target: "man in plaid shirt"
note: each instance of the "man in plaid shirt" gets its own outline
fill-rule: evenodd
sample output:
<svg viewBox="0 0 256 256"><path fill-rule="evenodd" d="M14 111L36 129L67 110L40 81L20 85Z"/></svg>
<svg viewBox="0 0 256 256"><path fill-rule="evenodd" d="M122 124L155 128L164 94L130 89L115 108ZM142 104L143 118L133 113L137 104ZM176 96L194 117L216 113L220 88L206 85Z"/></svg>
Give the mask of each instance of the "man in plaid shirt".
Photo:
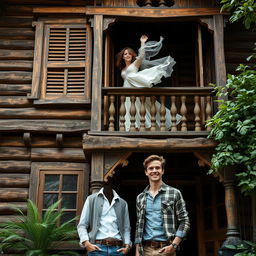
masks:
<svg viewBox="0 0 256 256"><path fill-rule="evenodd" d="M137 219L136 228L136 234L135 238L136 250L135 256L161 256L175 256L177 248L190 229L190 224L184 201L181 193L179 190L167 185L161 180L164 173L165 160L162 156L152 155L145 159L144 164L145 173L149 180L149 185L142 193L138 195L136 202Z"/></svg>

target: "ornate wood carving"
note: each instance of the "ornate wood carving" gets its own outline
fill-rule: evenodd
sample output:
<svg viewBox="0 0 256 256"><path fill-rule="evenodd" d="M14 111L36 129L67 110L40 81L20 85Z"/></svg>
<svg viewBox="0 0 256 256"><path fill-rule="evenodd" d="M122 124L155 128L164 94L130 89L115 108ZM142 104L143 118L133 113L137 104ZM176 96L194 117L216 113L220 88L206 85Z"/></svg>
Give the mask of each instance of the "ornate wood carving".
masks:
<svg viewBox="0 0 256 256"><path fill-rule="evenodd" d="M104 172L104 182L107 182L109 177L113 177L114 173L115 175L115 170L117 166L121 165L123 166L127 166L128 164L127 158L132 154L132 152L129 152L125 153L115 153L117 154L111 153L105 153L105 157Z"/></svg>
<svg viewBox="0 0 256 256"><path fill-rule="evenodd" d="M103 21L103 31L107 30L109 26L110 25L114 23L115 23L116 19L117 18L104 18Z"/></svg>

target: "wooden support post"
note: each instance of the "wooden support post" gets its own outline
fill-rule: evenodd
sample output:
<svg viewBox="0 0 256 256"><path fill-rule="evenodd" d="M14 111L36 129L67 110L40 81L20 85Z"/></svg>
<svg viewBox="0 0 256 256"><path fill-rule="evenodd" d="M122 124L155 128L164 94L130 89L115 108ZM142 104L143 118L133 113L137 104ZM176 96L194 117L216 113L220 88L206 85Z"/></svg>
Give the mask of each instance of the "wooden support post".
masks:
<svg viewBox="0 0 256 256"><path fill-rule="evenodd" d="M221 87L225 86L226 82L226 67L225 63L224 46L224 31L223 16L221 15L216 15L213 17L214 29L214 47L215 65L216 86Z"/></svg>
<svg viewBox="0 0 256 256"><path fill-rule="evenodd" d="M91 130L94 131L100 131L101 129L101 125L102 103L102 56L103 34L103 16L101 15L95 15L94 18L94 25L93 23L94 29L94 50L93 61L93 65L92 92L92 103L91 112L94 113L91 117Z"/></svg>
<svg viewBox="0 0 256 256"><path fill-rule="evenodd" d="M103 185L103 181L104 163L104 154L102 153L96 153L96 152L92 154L91 163L91 192L94 193L99 191Z"/></svg>
<svg viewBox="0 0 256 256"><path fill-rule="evenodd" d="M92 113L94 113L91 117L91 131L101 131L102 119L101 121L102 107L102 56L103 34L103 15L94 15L94 47L93 68L92 89L92 105L91 109ZM93 152L91 159L91 192L94 193L100 190L103 184L104 157L103 153Z"/></svg>
<svg viewBox="0 0 256 256"><path fill-rule="evenodd" d="M235 255L236 251L226 248L226 245L240 245L242 242L240 238L240 234L238 230L237 206L236 202L235 189L234 190L235 184L234 185L235 177L235 172L234 167L226 167L224 170L224 178L225 198L225 202L227 218L227 231L226 235L227 237L219 251L221 253L218 255Z"/></svg>

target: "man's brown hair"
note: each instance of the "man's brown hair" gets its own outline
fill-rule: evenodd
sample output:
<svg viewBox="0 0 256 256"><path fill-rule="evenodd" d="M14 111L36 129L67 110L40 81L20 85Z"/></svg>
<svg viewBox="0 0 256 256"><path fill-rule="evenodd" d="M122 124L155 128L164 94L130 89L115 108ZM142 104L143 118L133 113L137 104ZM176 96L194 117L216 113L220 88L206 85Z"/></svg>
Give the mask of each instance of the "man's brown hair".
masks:
<svg viewBox="0 0 256 256"><path fill-rule="evenodd" d="M143 164L145 171L147 168L147 167L151 162L156 160L161 162L162 169L164 170L166 161L163 157L164 156L153 155L148 156L144 161Z"/></svg>

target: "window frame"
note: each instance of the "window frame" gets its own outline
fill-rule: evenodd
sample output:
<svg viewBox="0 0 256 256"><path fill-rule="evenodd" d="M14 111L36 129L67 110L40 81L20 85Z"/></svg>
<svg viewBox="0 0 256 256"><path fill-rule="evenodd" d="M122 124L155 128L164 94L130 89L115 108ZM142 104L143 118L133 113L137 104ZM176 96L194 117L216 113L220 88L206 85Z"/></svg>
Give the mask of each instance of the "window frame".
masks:
<svg viewBox="0 0 256 256"><path fill-rule="evenodd" d="M66 18L68 19L40 18L31 24L35 27L35 39L34 56L33 65L32 84L31 93L27 95L29 99L33 99L35 104L91 104L91 73L92 51L92 28L89 24L88 19L84 18L76 19ZM49 34L47 31L49 26L62 27L68 26L71 27L80 27L84 25L86 29L86 46L84 66L85 70L85 78L84 95L54 95L45 97L43 94L46 88L47 68L48 45L47 44L49 41ZM70 69L72 66L72 62L69 67Z"/></svg>
<svg viewBox="0 0 256 256"><path fill-rule="evenodd" d="M58 174L67 175L78 174L77 193L76 212L76 216L81 214L82 209L85 198L89 195L89 163L77 163L55 162L34 162L31 166L30 184L29 191L29 197L37 206L40 213L42 213L43 208L44 180L39 179L41 178L43 173L52 174ZM81 174L78 173L81 172Z"/></svg>

